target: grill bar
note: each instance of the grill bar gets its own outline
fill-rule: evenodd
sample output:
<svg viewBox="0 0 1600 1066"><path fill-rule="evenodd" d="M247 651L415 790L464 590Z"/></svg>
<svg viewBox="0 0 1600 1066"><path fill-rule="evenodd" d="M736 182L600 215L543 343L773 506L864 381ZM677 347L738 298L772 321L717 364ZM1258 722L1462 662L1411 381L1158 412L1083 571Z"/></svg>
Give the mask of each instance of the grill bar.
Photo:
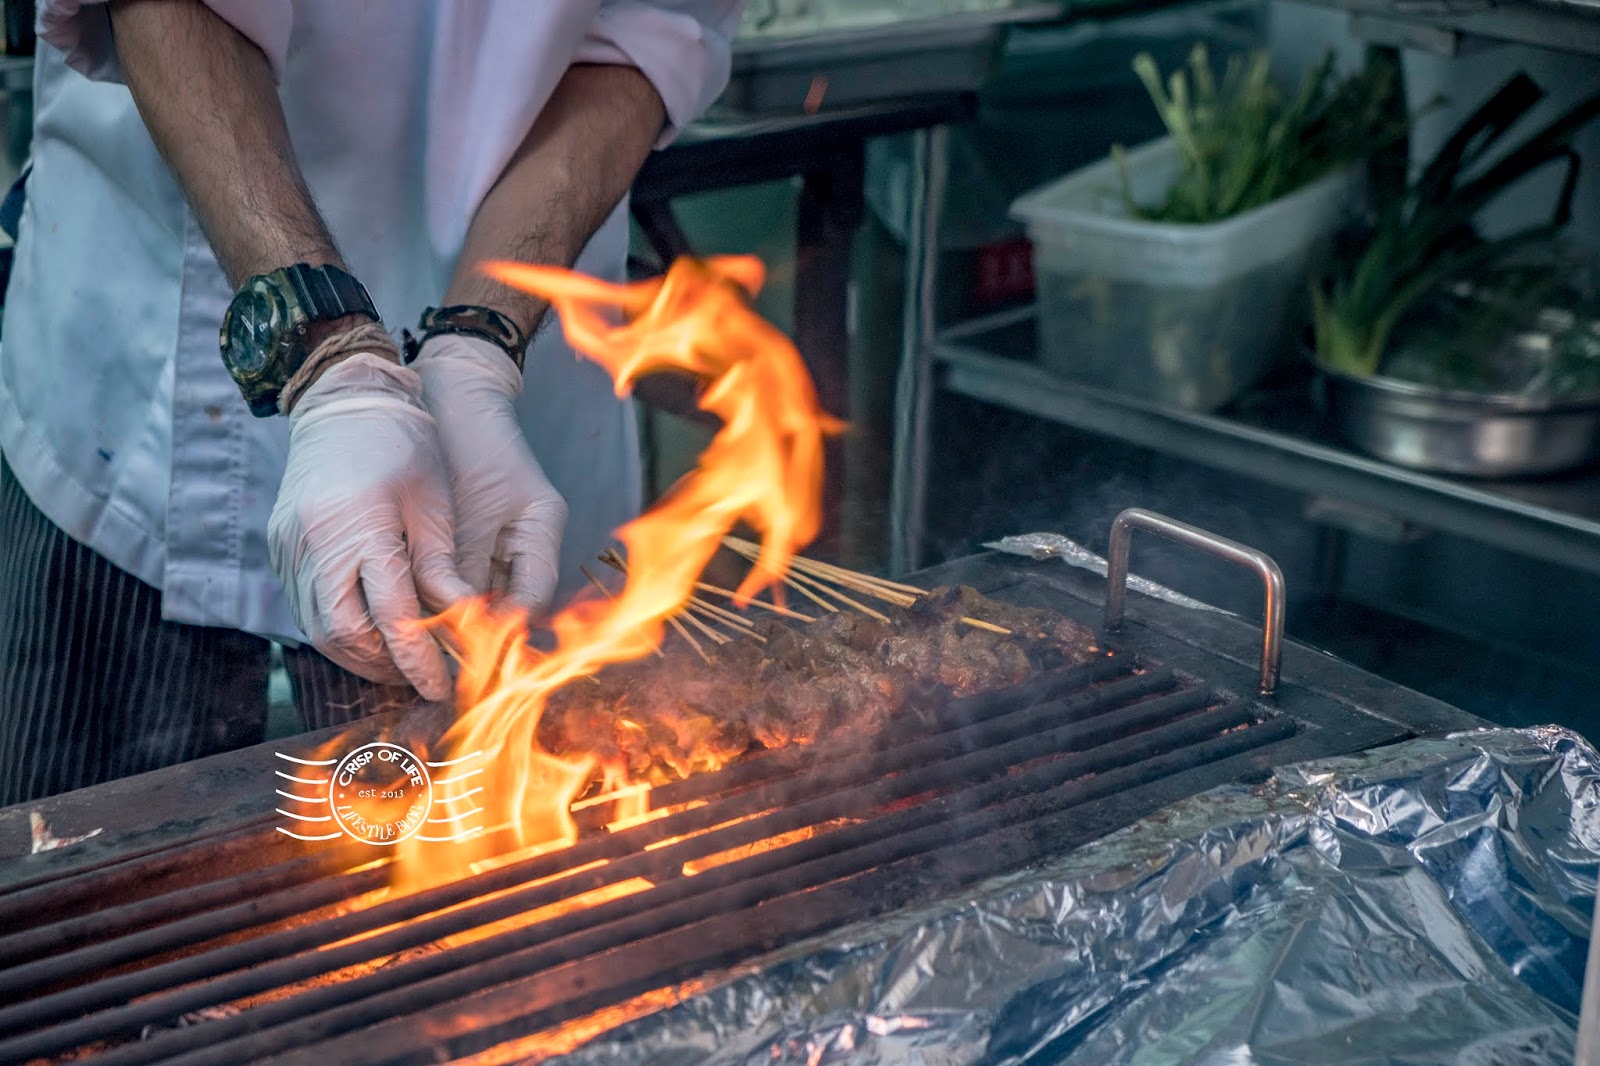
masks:
<svg viewBox="0 0 1600 1066"><path fill-rule="evenodd" d="M903 773L885 778L882 760L868 756L824 768L813 778L786 783L787 790L822 791L820 797L654 851L642 853L640 835L665 840L686 831L671 818L636 826L600 843L621 843L627 857L602 868L573 875L557 883L532 886L472 908L397 927L374 938L306 956L281 956L389 924L396 908L413 909L415 896L305 928L285 930L45 997L1 1011L8 1031L36 1026L188 981L197 981L257 962L263 965L0 1044L0 1055L30 1055L136 1030L138 1025L290 983L411 947L633 877L671 878L685 862L796 829L871 811L880 805L947 788L965 778L991 776L1049 753L1092 746L1202 707L1209 699L1203 691L1187 688L1041 733L1009 731L1016 738L1000 745L956 755L1011 717L1027 727L1038 723L1040 708L1031 708L896 749ZM1139 745L1188 742L1216 731L1223 716L1236 725L1252 716L1248 709L1235 706L1180 721L1085 754L1067 756L1000 780L1004 789L1037 789L1041 773L1091 773L1120 757L1141 758L1150 752ZM1106 685L1103 691L1054 702L1057 710L1088 714L1112 696L1142 695L1152 685L1171 685L1172 679L1156 673ZM901 831L904 816L943 818L944 808L914 808L850 828L877 835ZM286 1004L301 1012L313 994L347 995L374 975L300 994ZM585 861L578 847L554 856L568 869ZM486 941L445 952L451 966L474 964L453 954L478 948ZM840 790L841 781L863 781L863 771L875 768L879 776L866 785ZM705 813L703 807L685 814L726 820L727 812ZM659 889L648 892L650 908L661 897ZM942 751L956 756L927 766ZM782 864L792 862L794 853L783 848ZM573 916L586 924L592 908ZM835 846L839 830L824 836ZM146 1045L123 1049L135 1056ZM472 895L490 891L479 883Z"/></svg>
<svg viewBox="0 0 1600 1066"><path fill-rule="evenodd" d="M581 1016L594 1008L780 947L853 918L863 918L906 906L995 872L992 857L974 859L966 843L1007 827L1065 810L1135 784L1151 771L1173 773L1285 738L1295 731L1292 722L1274 720L1197 743L1192 736L1170 738L1178 748L1139 762L1154 745L1139 737L1120 742L1122 767L1059 785L1045 793L1023 794L988 810L978 795L934 800L942 816L925 816L889 838L813 858L770 853L759 877L727 867L726 885L696 885L707 873L662 887L713 888L664 902L658 888L645 900L623 899L520 933L534 944L508 952L512 935L468 969L450 968L440 958L419 960L438 975L403 986L399 973L388 978L396 987L310 1018L296 1010L297 1020L171 1060L174 1065L199 1066L220 1054L229 1061L248 1061L441 1005L543 971L569 971L550 997L567 1000L517 1024L518 1033L482 1034L485 1046ZM415 1029L402 1034L361 1034L362 1053L370 1061L433 1061L415 1043ZM598 968L629 975L593 1000L572 1002L592 991L597 968L562 964L622 947L637 964ZM327 1062L328 1047L314 1047L286 1062ZM749 912L781 900L788 913L751 920ZM995 796L1018 792L1005 780L987 788ZM702 928L707 914L720 916L715 934ZM899 863L913 863L919 874L908 879ZM817 846L849 847L831 835ZM825 885L820 889L796 892L796 885ZM654 937L673 941L666 954ZM107 1064L155 1059L107 1059Z"/></svg>
<svg viewBox="0 0 1600 1066"><path fill-rule="evenodd" d="M227 907L220 911L199 914L0 971L0 996L19 999L30 991L106 971L124 963L150 957L230 933L267 924L342 902L382 887L388 882L388 871L374 866L335 878L308 882L286 891ZM13 1031L12 1012L20 1008L0 1008L0 1033ZM187 892L173 902L181 907Z"/></svg>
<svg viewBox="0 0 1600 1066"><path fill-rule="evenodd" d="M279 865L86 914L0 937L0 967L14 966L54 953L59 953L118 937L199 911L208 911L257 899L296 885L312 882L338 874L349 865L347 857L331 852L324 855L309 856ZM334 897L328 902L338 902L382 886L387 876L383 871L362 871L332 890ZM255 909L260 921L268 921L298 912L273 913L270 908ZM10 985L0 975L0 992L12 992Z"/></svg>
<svg viewBox="0 0 1600 1066"><path fill-rule="evenodd" d="M272 848L279 837L269 823L277 815L268 815L227 833L166 843L118 857L114 862L89 870L65 874L47 871L7 886L0 898L0 928L10 928L89 910L109 895L138 897L150 894L153 887L175 879L192 880L197 869L251 866L260 864L264 850Z"/></svg>

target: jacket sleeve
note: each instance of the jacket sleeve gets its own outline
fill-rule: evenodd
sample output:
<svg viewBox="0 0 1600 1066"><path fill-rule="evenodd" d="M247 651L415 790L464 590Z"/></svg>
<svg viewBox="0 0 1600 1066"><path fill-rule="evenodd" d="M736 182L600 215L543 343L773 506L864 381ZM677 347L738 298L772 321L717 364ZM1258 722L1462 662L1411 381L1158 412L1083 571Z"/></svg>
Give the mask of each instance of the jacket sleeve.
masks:
<svg viewBox="0 0 1600 1066"><path fill-rule="evenodd" d="M666 146L684 126L701 116L725 89L730 73L732 44L746 0L604 0L574 58L575 62L635 66L650 80L666 105L667 125L656 146Z"/></svg>
<svg viewBox="0 0 1600 1066"><path fill-rule="evenodd" d="M105 0L41 0L36 14L36 31L39 38L63 53L68 64L92 80L122 82L124 77L115 49ZM260 48L270 61L275 77L281 77L292 25L292 0L203 0L207 6Z"/></svg>

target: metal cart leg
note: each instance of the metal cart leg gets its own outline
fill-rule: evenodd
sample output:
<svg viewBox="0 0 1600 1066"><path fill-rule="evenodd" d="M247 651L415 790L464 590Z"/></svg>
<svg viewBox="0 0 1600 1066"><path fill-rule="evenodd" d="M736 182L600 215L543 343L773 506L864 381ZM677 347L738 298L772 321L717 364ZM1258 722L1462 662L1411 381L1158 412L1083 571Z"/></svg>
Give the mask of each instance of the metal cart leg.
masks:
<svg viewBox="0 0 1600 1066"><path fill-rule="evenodd" d="M660 269L664 271L676 259L693 254L688 238L678 221L670 201L664 200L647 200L635 195L630 204L631 213L661 263Z"/></svg>
<svg viewBox="0 0 1600 1066"><path fill-rule="evenodd" d="M865 216L864 152L859 142L832 152L804 174L797 204L793 338L812 375L822 409L838 417L849 420L849 295L854 237ZM845 452L842 440L834 439L826 443L823 495L823 526L812 550L824 557L844 562Z"/></svg>
<svg viewBox="0 0 1600 1066"><path fill-rule="evenodd" d="M907 253L901 355L896 387L893 450L893 473L890 496L889 566L892 573L907 573L921 567L930 454L929 423L933 383L932 347L937 326L936 307L939 221L942 213L947 166L949 129L945 125L915 132Z"/></svg>

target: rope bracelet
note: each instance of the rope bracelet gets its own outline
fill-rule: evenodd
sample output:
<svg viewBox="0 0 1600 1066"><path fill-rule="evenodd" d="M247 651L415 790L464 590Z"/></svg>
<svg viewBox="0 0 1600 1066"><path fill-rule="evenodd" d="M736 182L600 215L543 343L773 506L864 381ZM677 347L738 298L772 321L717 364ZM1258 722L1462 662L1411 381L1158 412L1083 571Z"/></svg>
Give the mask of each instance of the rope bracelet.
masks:
<svg viewBox="0 0 1600 1066"><path fill-rule="evenodd" d="M399 348L392 336L378 323L368 322L328 337L319 344L283 386L279 396L279 409L286 414L291 411L303 392L318 380L323 372L334 362L343 357L361 352L369 352L387 359L399 366L402 362Z"/></svg>

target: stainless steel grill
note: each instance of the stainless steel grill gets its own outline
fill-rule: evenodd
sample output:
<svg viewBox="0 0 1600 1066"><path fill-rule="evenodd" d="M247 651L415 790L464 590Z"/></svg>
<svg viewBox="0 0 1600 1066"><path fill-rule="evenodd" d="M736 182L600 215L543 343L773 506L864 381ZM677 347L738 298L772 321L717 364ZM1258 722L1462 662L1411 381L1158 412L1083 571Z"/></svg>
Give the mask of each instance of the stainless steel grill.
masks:
<svg viewBox="0 0 1600 1066"><path fill-rule="evenodd" d="M1262 699L1261 636L1240 621L1140 599L1094 661L899 720L869 743L826 743L751 756L719 772L653 789L652 806L673 813L622 827L606 803L575 812L583 834L572 848L526 858L421 892L374 899L388 875L370 848L299 845L275 833L270 822L273 754L257 748L44 803L46 817L116 823L117 812L153 787L202 795L217 813L143 834L110 834L64 850L0 866L0 1061L24 1061L92 1050L95 1062L430 1062L473 1054L716 973L820 932L927 902L1072 848L1209 786L1266 774L1275 764L1354 750L1475 720L1302 648L1287 647L1282 684ZM1099 579L1055 565L980 555L918 575L928 583L968 583L993 596L1091 621L1104 594ZM438 709L379 725L395 738L435 736L444 716ZM0 813L0 841L26 816L16 809Z"/></svg>

